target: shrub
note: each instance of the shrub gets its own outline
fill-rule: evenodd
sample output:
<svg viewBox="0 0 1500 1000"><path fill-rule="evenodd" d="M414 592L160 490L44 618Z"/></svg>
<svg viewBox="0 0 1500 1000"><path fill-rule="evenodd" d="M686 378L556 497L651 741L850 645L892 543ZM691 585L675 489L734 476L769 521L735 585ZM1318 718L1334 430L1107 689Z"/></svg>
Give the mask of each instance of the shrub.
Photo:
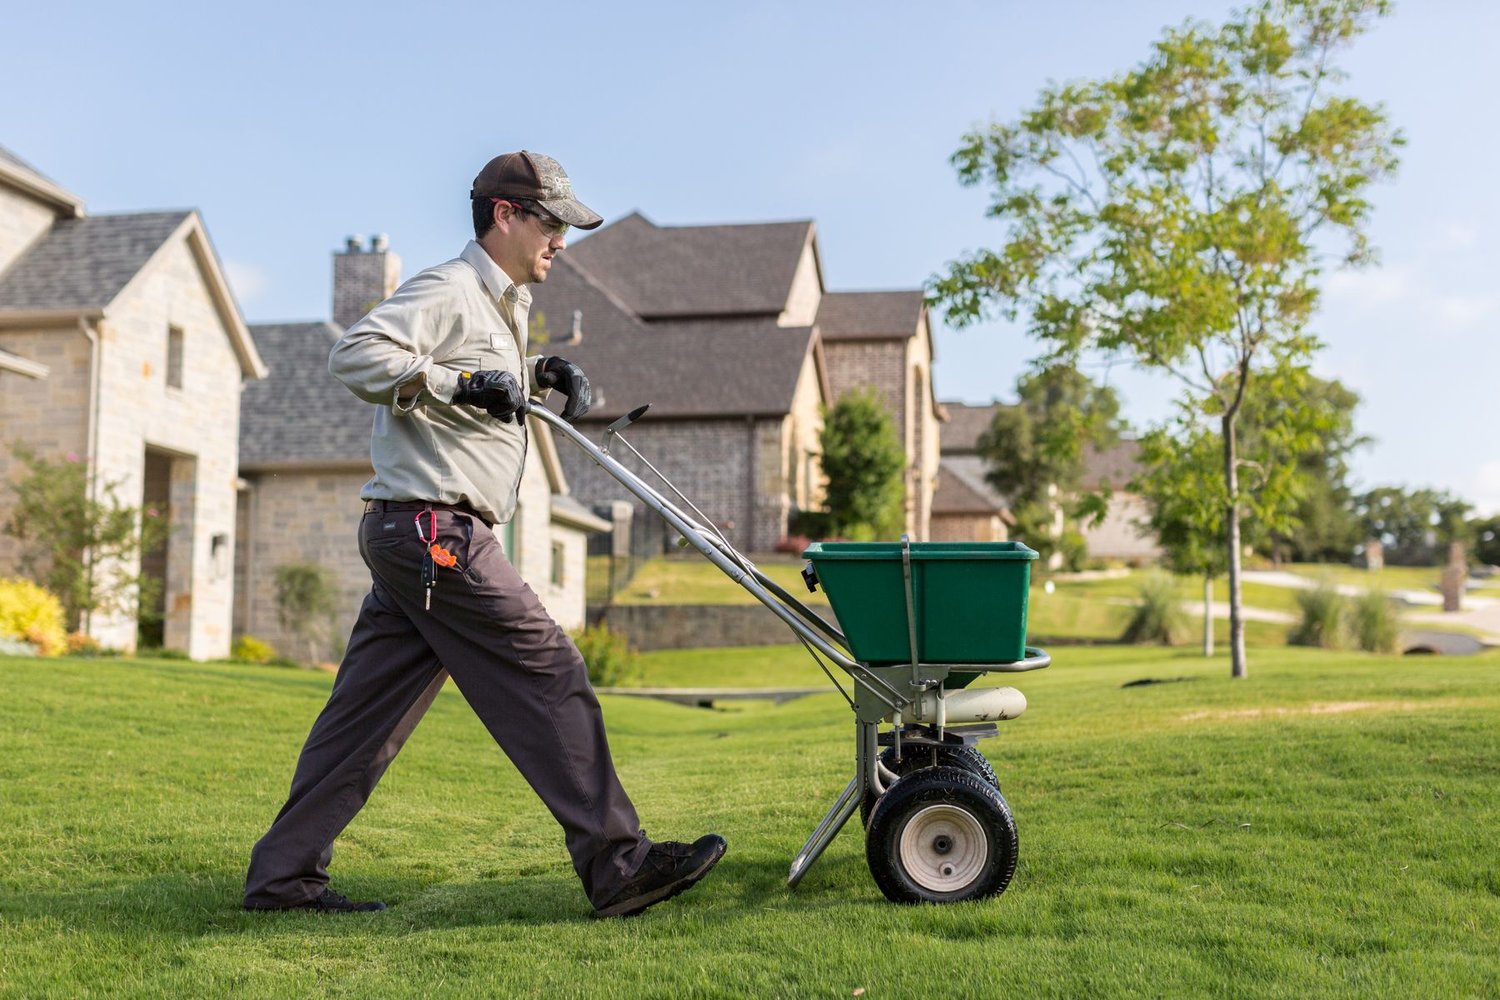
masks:
<svg viewBox="0 0 1500 1000"><path fill-rule="evenodd" d="M1172 645L1182 640L1189 625L1176 590L1174 578L1165 572L1156 571L1148 574L1138 584L1138 601L1134 612L1122 636L1123 641L1130 643Z"/></svg>
<svg viewBox="0 0 1500 1000"><path fill-rule="evenodd" d="M1329 648L1341 648L1345 643L1345 618L1346 602L1333 583L1324 582L1311 589L1300 590L1295 594L1302 618L1288 635L1288 643L1293 645Z"/></svg>
<svg viewBox="0 0 1500 1000"><path fill-rule="evenodd" d="M64 611L61 604L55 596L31 581L23 579L0 579L0 637L24 641L44 656L60 655L67 647L67 637L63 622Z"/></svg>
<svg viewBox="0 0 1500 1000"><path fill-rule="evenodd" d="M787 553L799 556L811 543L811 539L806 536L795 535L793 536L784 536L775 544L775 551L779 553Z"/></svg>
<svg viewBox="0 0 1500 1000"><path fill-rule="evenodd" d="M1351 603L1349 610L1350 630L1354 643L1363 651L1386 653L1396 652L1400 628L1399 612L1394 602L1383 591L1371 590L1363 593Z"/></svg>
<svg viewBox="0 0 1500 1000"><path fill-rule="evenodd" d="M640 672L639 657L629 646L624 636L613 632L604 624L594 626L588 626L571 636L586 664L590 682L597 686L614 686L636 678Z"/></svg>
<svg viewBox="0 0 1500 1000"><path fill-rule="evenodd" d="M251 635L246 634L239 637L232 645L230 658L233 662L262 665L270 663L277 658L277 653L272 645Z"/></svg>
<svg viewBox="0 0 1500 1000"><path fill-rule="evenodd" d="M331 573L322 565L307 563L291 563L278 566L275 570L275 588L279 622L283 628L302 639L306 644L307 663L314 664L326 658L327 652L338 644L336 633L337 591Z"/></svg>

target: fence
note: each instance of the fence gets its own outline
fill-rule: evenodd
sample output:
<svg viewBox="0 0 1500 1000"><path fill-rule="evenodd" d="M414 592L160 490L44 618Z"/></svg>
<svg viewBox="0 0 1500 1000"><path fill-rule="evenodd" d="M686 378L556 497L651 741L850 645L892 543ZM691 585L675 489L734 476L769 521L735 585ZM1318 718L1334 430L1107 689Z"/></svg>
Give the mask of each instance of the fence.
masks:
<svg viewBox="0 0 1500 1000"><path fill-rule="evenodd" d="M622 501L594 508L595 513L613 523L612 531L589 535L587 552L586 599L590 606L608 605L621 590L626 587L643 564L675 550L678 534L658 514Z"/></svg>

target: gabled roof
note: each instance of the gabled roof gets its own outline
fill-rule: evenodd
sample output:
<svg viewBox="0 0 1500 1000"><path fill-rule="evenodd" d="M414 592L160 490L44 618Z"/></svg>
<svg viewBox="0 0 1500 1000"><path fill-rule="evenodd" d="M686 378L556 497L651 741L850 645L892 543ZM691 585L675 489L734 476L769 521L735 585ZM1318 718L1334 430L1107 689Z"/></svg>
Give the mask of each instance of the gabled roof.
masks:
<svg viewBox="0 0 1500 1000"><path fill-rule="evenodd" d="M163 249L176 238L185 240L202 274L208 292L246 377L261 378L266 372L246 327L213 248L196 210L161 212L114 214L59 220L0 275L0 323L19 323L60 318L98 316L117 299Z"/></svg>
<svg viewBox="0 0 1500 1000"><path fill-rule="evenodd" d="M958 454L972 454L977 452L979 438L989 427L997 413L1005 404L995 403L976 406L957 402L943 402L942 406L948 414L948 421L941 430L940 450L943 455Z"/></svg>
<svg viewBox="0 0 1500 1000"><path fill-rule="evenodd" d="M636 212L572 245L566 254L617 297L631 311L645 319L723 315L778 315L785 309L798 264L812 233L812 220L753 224L658 227Z"/></svg>
<svg viewBox="0 0 1500 1000"><path fill-rule="evenodd" d="M1107 483L1114 490L1124 489L1129 482L1143 471L1139 458L1140 444L1137 439L1123 438L1103 450L1093 447L1086 447L1083 456L1084 470L1082 484L1083 488L1093 490Z"/></svg>
<svg viewBox="0 0 1500 1000"><path fill-rule="evenodd" d="M815 322L826 340L852 339L904 339L917 335L924 307L924 296L920 290L899 291L829 292L822 297Z"/></svg>
<svg viewBox="0 0 1500 1000"><path fill-rule="evenodd" d="M800 374L816 342L812 328L778 328L774 316L743 319L718 319L647 325L630 314L594 277L566 255L558 257L546 282L532 286L534 310L545 314L552 341L540 351L559 354L580 365L589 377L596 401L587 421L614 419L643 403L651 403L653 417L783 416L790 410ZM570 329L574 309L581 310L581 339L577 344L564 342L560 336Z"/></svg>
<svg viewBox="0 0 1500 1000"><path fill-rule="evenodd" d="M52 205L65 215L76 217L83 215L84 203L80 198L68 191L5 148L0 146L0 183L6 183Z"/></svg>
<svg viewBox="0 0 1500 1000"><path fill-rule="evenodd" d="M368 466L374 406L361 400L336 381L328 370L328 353L342 332L328 321L253 325L249 329L269 370L270 378L245 384L242 390L239 455L241 468L247 471L291 465L319 465Z"/></svg>
<svg viewBox="0 0 1500 1000"><path fill-rule="evenodd" d="M25 312L101 310L109 305L192 213L186 210L97 216L60 220L0 276L0 312Z"/></svg>
<svg viewBox="0 0 1500 1000"><path fill-rule="evenodd" d="M937 486L932 503L932 514L998 514L1010 521L1007 500L986 482L984 460L974 455L946 456L940 460Z"/></svg>

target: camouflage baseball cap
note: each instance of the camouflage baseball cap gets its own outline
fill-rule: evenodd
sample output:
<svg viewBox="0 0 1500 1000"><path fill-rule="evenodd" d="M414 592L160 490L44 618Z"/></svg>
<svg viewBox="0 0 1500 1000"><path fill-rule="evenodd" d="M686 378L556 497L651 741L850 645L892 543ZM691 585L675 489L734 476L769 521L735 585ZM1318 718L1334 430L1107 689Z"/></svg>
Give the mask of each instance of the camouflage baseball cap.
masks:
<svg viewBox="0 0 1500 1000"><path fill-rule="evenodd" d="M557 161L547 155L524 151L501 154L488 162L475 178L469 197L513 198L533 200L561 221L579 229L592 230L602 224L603 218L576 199L570 180Z"/></svg>

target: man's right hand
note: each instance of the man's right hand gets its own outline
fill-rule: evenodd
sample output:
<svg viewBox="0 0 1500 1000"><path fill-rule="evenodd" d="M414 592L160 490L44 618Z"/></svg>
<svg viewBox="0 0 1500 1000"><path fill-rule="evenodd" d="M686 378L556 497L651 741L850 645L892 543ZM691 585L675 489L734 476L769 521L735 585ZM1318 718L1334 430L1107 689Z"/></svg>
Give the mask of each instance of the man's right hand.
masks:
<svg viewBox="0 0 1500 1000"><path fill-rule="evenodd" d="M509 423L525 403L525 397L521 386L515 376L507 371L483 370L461 376L453 399L454 403L474 406L484 409L492 416Z"/></svg>

